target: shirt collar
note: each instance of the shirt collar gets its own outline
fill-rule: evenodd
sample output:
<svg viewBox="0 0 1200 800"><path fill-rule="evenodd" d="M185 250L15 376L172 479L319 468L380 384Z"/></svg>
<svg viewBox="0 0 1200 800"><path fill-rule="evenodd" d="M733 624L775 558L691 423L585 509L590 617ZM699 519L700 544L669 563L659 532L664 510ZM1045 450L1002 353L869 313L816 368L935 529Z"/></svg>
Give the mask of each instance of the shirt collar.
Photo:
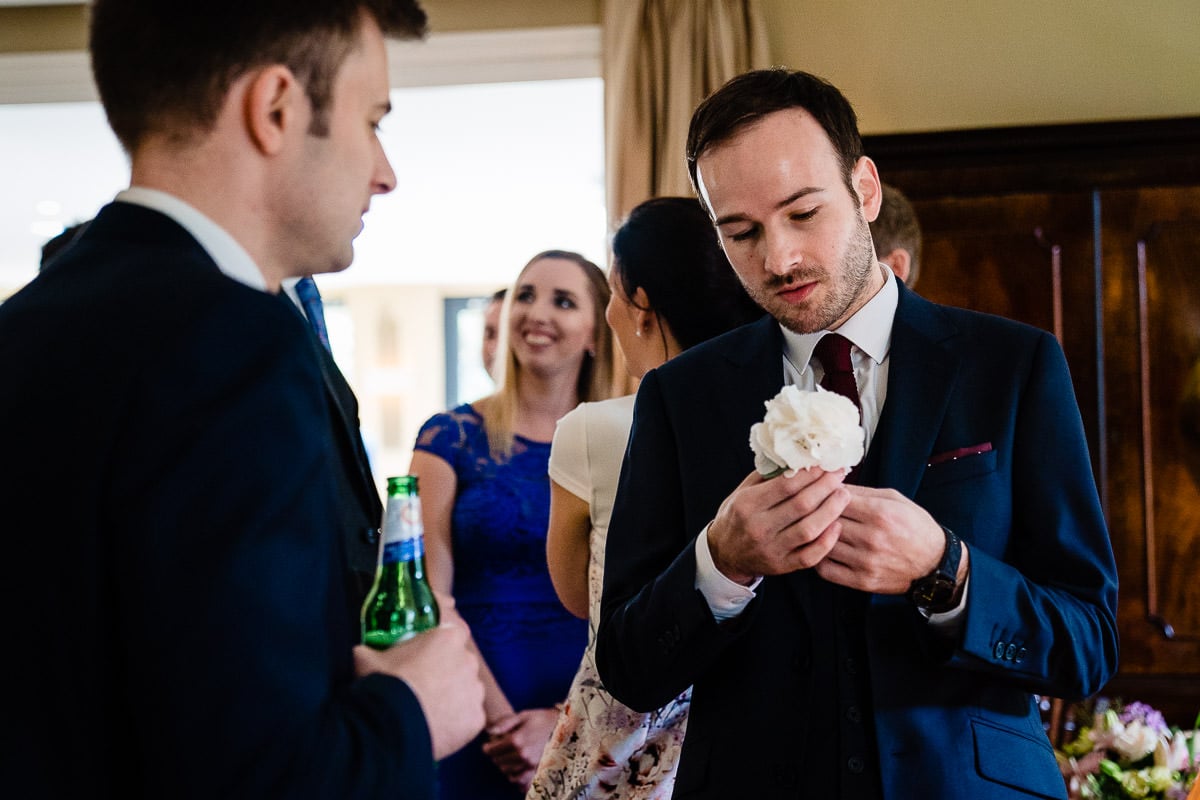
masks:
<svg viewBox="0 0 1200 800"><path fill-rule="evenodd" d="M838 328L837 332L848 339L877 366L883 362L889 352L893 324L898 302L897 280L887 265L879 264L885 271L885 284L861 309ZM829 331L824 331L808 334L797 334L780 325L784 339L784 355L801 375L806 371L817 342Z"/></svg>
<svg viewBox="0 0 1200 800"><path fill-rule="evenodd" d="M169 217L185 229L196 239L225 275L243 284L266 292L266 284L263 274L247 251L228 232L188 203L168 193L144 187L134 186L119 192L115 199L120 202L131 203L157 211Z"/></svg>

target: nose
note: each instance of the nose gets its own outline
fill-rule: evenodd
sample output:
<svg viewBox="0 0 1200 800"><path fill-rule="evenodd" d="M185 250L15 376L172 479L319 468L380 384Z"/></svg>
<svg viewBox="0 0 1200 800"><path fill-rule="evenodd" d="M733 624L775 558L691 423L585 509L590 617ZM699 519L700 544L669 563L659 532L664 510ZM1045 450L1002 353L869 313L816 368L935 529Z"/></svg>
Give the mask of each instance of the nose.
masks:
<svg viewBox="0 0 1200 800"><path fill-rule="evenodd" d="M788 274L801 266L803 259L798 238L793 232L785 230L768 230L764 234L763 240L764 254L764 270L779 277Z"/></svg>
<svg viewBox="0 0 1200 800"><path fill-rule="evenodd" d="M556 308L552 299L537 297L535 301L527 306L527 317L531 320L538 322L546 322L552 319Z"/></svg>
<svg viewBox="0 0 1200 800"><path fill-rule="evenodd" d="M384 151L381 143L376 140L377 158L372 190L372 194L388 194L396 188L397 180L395 173Z"/></svg>

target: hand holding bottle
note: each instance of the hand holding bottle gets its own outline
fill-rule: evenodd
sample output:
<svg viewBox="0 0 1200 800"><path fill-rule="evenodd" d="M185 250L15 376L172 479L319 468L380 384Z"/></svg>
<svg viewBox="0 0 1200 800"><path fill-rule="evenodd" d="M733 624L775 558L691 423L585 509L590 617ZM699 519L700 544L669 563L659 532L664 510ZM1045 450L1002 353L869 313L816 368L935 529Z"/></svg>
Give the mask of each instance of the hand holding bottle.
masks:
<svg viewBox="0 0 1200 800"><path fill-rule="evenodd" d="M437 595L442 617L439 625L386 650L379 650L362 645L354 649L356 671L359 676L377 672L391 675L405 681L415 693L424 713L433 743L433 757L439 760L451 755L472 740L484 728L485 718L483 706L484 690L480 675L481 662L471 646L468 627L454 608L452 597Z"/></svg>

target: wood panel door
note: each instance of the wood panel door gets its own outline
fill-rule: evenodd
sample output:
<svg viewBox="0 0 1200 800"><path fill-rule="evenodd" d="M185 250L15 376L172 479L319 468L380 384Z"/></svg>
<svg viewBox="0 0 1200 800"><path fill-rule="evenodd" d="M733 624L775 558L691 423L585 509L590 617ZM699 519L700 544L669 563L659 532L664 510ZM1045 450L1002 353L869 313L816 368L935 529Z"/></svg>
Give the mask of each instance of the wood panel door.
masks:
<svg viewBox="0 0 1200 800"><path fill-rule="evenodd" d="M1121 576L1121 673L1110 689L1136 697L1153 696L1189 723L1200 709L1200 186L1108 191L1099 196L1103 232L1104 300L1111 494L1110 520Z"/></svg>
<svg viewBox="0 0 1200 800"><path fill-rule="evenodd" d="M1097 474L1100 467L1100 347L1097 324L1098 291L1094 233L1094 195L1086 192L1058 194L1021 194L984 197L927 199L913 202L923 230L922 266L916 291L933 301L996 314L1037 326L1056 335L1066 351Z"/></svg>

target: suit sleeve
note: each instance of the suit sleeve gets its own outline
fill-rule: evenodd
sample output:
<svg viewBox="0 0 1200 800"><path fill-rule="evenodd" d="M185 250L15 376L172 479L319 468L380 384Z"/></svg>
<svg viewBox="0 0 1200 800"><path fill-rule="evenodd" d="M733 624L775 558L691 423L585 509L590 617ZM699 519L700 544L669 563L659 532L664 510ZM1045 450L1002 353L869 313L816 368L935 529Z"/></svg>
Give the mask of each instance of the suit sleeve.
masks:
<svg viewBox="0 0 1200 800"><path fill-rule="evenodd" d="M1055 339L1043 333L1034 352L1015 413L1012 453L1011 531L1006 552L998 553L985 542L971 549L971 587L961 647L951 664L1006 675L1030 690L1067 699L1082 698L1098 692L1117 670L1118 638L1116 623L1117 573L1104 516L1100 506L1084 432L1064 355Z"/></svg>
<svg viewBox="0 0 1200 800"><path fill-rule="evenodd" d="M260 300L251 313L231 313L227 303L158 347L147 360L150 367L129 386L127 422L113 447L122 453L105 512L120 534L110 555L118 586L123 649L131 677L122 698L143 754L147 796L319 798L432 797L433 769L429 735L417 699L403 682L380 674L356 680L353 673L354 615L343 590L346 565L337 538L336 454L318 366L300 328Z"/></svg>

